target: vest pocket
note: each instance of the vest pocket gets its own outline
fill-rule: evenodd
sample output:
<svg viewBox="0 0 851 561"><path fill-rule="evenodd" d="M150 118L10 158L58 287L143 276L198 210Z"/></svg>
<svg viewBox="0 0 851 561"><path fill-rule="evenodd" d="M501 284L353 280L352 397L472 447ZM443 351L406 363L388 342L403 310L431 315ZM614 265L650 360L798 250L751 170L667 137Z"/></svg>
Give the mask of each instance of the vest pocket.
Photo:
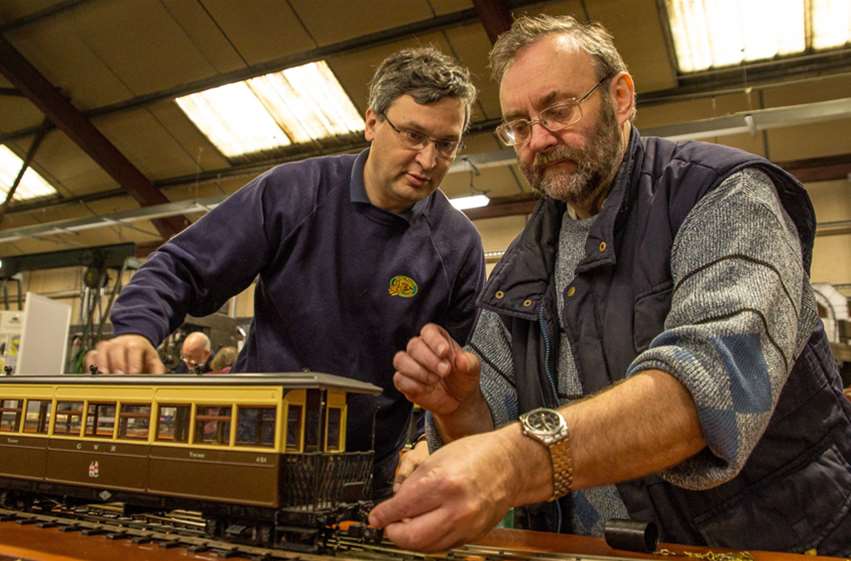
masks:
<svg viewBox="0 0 851 561"><path fill-rule="evenodd" d="M664 330L664 322L670 310L673 287L671 280L651 288L648 292L638 295L635 300L633 314L633 342L636 353L640 353L646 350L653 338Z"/></svg>
<svg viewBox="0 0 851 561"><path fill-rule="evenodd" d="M848 510L851 505L851 467L834 444L793 472L769 478L747 489L731 501L718 506L710 513L696 518L693 522L709 546L792 551L798 552L815 547L849 516Z"/></svg>

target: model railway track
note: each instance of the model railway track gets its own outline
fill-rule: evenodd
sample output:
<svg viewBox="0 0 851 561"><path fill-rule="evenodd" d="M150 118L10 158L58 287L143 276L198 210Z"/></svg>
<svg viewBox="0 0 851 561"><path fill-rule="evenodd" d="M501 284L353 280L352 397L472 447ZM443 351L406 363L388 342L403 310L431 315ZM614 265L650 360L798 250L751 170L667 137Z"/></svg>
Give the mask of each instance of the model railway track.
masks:
<svg viewBox="0 0 851 561"><path fill-rule="evenodd" d="M218 556L222 558L238 557L265 561L276 560L301 561L327 561L331 558L343 561L583 561L631 561L627 558L523 551L504 548L469 545L436 555L400 550L388 542L380 544L368 544L343 536L330 540L326 554L310 553L233 543L204 536L204 521L199 515L185 512L175 512L165 516L145 514L124 515L119 507L103 506L75 508L57 507L49 512L28 512L0 508L0 522L13 522L23 525L32 525L64 532L74 532L116 540L128 540L134 543L156 545L163 548L183 548L191 552Z"/></svg>

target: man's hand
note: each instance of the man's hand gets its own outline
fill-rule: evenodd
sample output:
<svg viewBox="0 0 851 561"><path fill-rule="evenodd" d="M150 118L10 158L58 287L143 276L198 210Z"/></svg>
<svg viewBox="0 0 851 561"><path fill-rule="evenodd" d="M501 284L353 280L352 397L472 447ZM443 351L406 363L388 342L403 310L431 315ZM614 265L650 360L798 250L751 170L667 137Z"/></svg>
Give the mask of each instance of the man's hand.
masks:
<svg viewBox="0 0 851 561"><path fill-rule="evenodd" d="M130 334L118 336L110 340L101 341L97 344L96 363L99 372L103 373L126 374L133 374L144 373L161 374L165 373L165 367L152 343L146 338L140 335Z"/></svg>
<svg viewBox="0 0 851 561"><path fill-rule="evenodd" d="M401 548L422 551L441 551L472 541L495 526L520 497L521 488L524 484L524 454L527 450L525 446L513 444L519 434L519 428L514 426L515 435L504 430L475 435L455 441L432 454L402 483L394 497L376 506L369 516L370 524L384 529L384 534ZM544 451L538 443L531 444ZM542 455L543 461L548 462L547 456Z"/></svg>
<svg viewBox="0 0 851 561"><path fill-rule="evenodd" d="M478 358L474 354L464 351L444 329L434 324L428 324L422 328L420 335L410 340L405 351L398 352L394 357L393 364L397 371L394 376L394 385L408 400L437 415L445 416L454 413L463 405L479 396L479 384L480 364Z"/></svg>
<svg viewBox="0 0 851 561"><path fill-rule="evenodd" d="M398 490L401 485L429 456L428 444L425 439L420 439L411 449L403 449L400 453L399 462L394 475L393 489L394 493Z"/></svg>

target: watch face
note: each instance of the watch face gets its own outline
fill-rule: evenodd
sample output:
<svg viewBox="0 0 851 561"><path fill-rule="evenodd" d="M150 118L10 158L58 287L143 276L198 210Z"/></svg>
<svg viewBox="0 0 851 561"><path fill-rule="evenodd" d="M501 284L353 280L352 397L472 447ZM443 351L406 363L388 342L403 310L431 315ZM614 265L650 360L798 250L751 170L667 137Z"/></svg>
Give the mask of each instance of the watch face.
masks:
<svg viewBox="0 0 851 561"><path fill-rule="evenodd" d="M538 409L529 413L526 420L527 425L532 429L537 432L545 434L555 434L560 431L564 422L562 417L552 410L544 409Z"/></svg>

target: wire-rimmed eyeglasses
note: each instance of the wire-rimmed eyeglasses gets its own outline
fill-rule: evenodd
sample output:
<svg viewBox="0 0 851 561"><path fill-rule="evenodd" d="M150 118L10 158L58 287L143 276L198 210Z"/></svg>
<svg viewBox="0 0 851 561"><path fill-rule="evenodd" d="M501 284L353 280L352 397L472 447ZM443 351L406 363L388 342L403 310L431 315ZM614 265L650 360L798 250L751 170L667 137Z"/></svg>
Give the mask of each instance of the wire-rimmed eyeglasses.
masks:
<svg viewBox="0 0 851 561"><path fill-rule="evenodd" d="M439 156L448 160L453 159L463 144L460 140L450 140L433 138L419 131L402 127L398 127L389 119L385 113L380 114L390 126L399 136L405 148L416 151L420 151L426 148L429 142L433 143Z"/></svg>
<svg viewBox="0 0 851 561"><path fill-rule="evenodd" d="M533 125L539 124L550 132L560 131L578 122L582 119L581 103L584 101L606 81L612 76L608 75L599 81L581 97L562 101L548 107L541 111L538 118L533 120L523 119L516 119L499 125L496 129L497 135L503 143L509 146L522 145L528 141L532 134Z"/></svg>

